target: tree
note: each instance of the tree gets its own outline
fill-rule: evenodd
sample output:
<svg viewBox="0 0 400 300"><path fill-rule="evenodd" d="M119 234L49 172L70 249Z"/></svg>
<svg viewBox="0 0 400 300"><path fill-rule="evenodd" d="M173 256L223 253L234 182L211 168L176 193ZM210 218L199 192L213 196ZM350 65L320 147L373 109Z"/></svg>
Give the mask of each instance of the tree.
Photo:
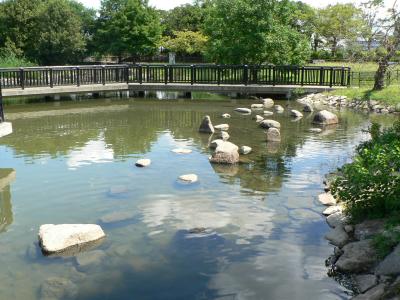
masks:
<svg viewBox="0 0 400 300"><path fill-rule="evenodd" d="M43 64L62 64L75 62L82 57L86 45L82 30L82 24L80 18L72 8L67 0L49 0L39 11L36 22L36 26L33 32L36 42L32 44L31 48L26 50L28 57L34 57Z"/></svg>
<svg viewBox="0 0 400 300"><path fill-rule="evenodd" d="M161 46L173 52L180 54L187 54L191 55L196 54L203 54L206 49L208 38L200 32L186 31L173 32L174 36L172 37L166 37L161 41Z"/></svg>
<svg viewBox="0 0 400 300"><path fill-rule="evenodd" d="M205 13L205 4L198 1L193 4L187 4L179 6L163 14L162 20L162 24L164 27L164 35L172 36L175 31L189 31L196 32L200 30L204 21Z"/></svg>
<svg viewBox="0 0 400 300"><path fill-rule="evenodd" d="M131 54L132 55L150 55L155 53L161 37L161 27L158 13L153 9L149 7L147 1L143 0L103 0L101 3L100 15L98 21L98 25L95 37L96 47L100 53L115 55L121 60L123 55Z"/></svg>
<svg viewBox="0 0 400 300"><path fill-rule="evenodd" d="M362 30L365 21L362 18L362 13L361 9L357 8L352 4L337 4L335 5L330 5L324 9L319 10L317 27L319 35L326 39L329 44L330 43L332 56L335 57L337 52L339 42L342 40L352 40L356 38Z"/></svg>
<svg viewBox="0 0 400 300"><path fill-rule="evenodd" d="M214 0L210 1L204 26L205 34L209 36L209 43L207 51L208 56L214 61L220 63L228 63L239 64L243 63L250 64L272 63L279 64L302 64L309 58L310 50L310 42L305 35L300 32L290 23L293 19L293 14L295 11L292 6L288 5L289 1L265 0Z"/></svg>
<svg viewBox="0 0 400 300"><path fill-rule="evenodd" d="M385 80L389 65L390 60L396 55L396 51L400 48L400 9L397 0L395 0L392 7L388 11L386 17L380 20L379 24L381 29L385 34L381 41L382 47L377 51L378 59L378 68L375 75L375 79L374 86L373 90L382 90L385 86ZM383 4L383 0L373 0L369 3L377 8Z"/></svg>

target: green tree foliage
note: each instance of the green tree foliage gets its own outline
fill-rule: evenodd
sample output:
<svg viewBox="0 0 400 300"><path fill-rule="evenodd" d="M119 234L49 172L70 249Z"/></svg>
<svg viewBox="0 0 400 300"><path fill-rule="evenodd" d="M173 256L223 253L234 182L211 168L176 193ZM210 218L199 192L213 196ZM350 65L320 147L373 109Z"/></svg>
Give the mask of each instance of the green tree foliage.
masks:
<svg viewBox="0 0 400 300"><path fill-rule="evenodd" d="M365 25L362 15L361 9L357 8L352 4L342 4L330 5L324 9L319 10L318 14L317 33L325 39L330 44L332 56L335 57L338 49L338 45L341 40L354 40L362 31Z"/></svg>
<svg viewBox="0 0 400 300"><path fill-rule="evenodd" d="M38 62L41 64L64 64L78 61L84 53L86 42L82 18L86 11L84 7L76 2L71 0L6 0L0 4L0 48L5 49L12 50L14 56L19 57L26 56L29 60Z"/></svg>
<svg viewBox="0 0 400 300"><path fill-rule="evenodd" d="M95 42L100 53L105 54L117 55L120 59L125 55L133 54L138 55L149 55L156 52L161 36L162 29L160 23L159 15L155 10L148 6L147 1L141 0L103 0L101 3L100 15L98 21L98 27L95 37Z"/></svg>
<svg viewBox="0 0 400 300"><path fill-rule="evenodd" d="M202 54L206 49L208 38L199 32L187 31L179 31L172 33L175 35L172 37L164 37L161 43L161 46L170 51L180 54L186 54L190 55L195 54Z"/></svg>
<svg viewBox="0 0 400 300"><path fill-rule="evenodd" d="M175 31L190 31L195 32L200 31L205 17L205 7L206 5L202 2L198 1L193 4L187 4L179 6L169 11L164 13L162 17L162 24L164 27L164 35L173 36Z"/></svg>
<svg viewBox="0 0 400 300"><path fill-rule="evenodd" d="M346 210L355 221L359 221L368 218L374 218L399 215L400 209L400 123L398 120L392 128L385 130L381 133L379 125L373 125L370 130L372 140L361 144L357 149L357 153L354 159L353 163L348 164L343 167L338 178L333 182L332 191L345 205Z"/></svg>
<svg viewBox="0 0 400 300"><path fill-rule="evenodd" d="M264 63L287 64L302 64L309 58L310 50L310 43L307 37L294 28L292 22L295 11L291 5L288 5L289 1L265 0L212 0L208 5L208 11L204 27L205 34L209 36L209 43L207 53L211 60L220 63L228 63L239 64L243 63L254 64Z"/></svg>

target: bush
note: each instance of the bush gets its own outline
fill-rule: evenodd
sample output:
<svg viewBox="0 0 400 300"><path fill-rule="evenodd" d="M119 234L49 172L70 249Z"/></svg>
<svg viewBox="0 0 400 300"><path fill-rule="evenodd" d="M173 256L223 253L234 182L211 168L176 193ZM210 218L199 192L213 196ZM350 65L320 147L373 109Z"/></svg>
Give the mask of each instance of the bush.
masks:
<svg viewBox="0 0 400 300"><path fill-rule="evenodd" d="M356 154L353 162L344 166L341 171L341 175L336 178L332 185L332 193L343 202L346 211L351 218L355 221L360 221L367 218L389 217L400 213L400 121L397 121L392 128L381 131L378 125L373 125L370 130L372 138L370 141L363 143L357 147Z"/></svg>

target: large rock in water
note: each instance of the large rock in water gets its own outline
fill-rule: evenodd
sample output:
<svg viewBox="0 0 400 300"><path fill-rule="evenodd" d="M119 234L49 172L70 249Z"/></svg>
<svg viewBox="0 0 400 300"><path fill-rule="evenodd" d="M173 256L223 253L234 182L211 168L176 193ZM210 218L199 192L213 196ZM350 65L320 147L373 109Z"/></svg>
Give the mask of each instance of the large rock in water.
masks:
<svg viewBox="0 0 400 300"><path fill-rule="evenodd" d="M274 102L273 99L269 98L264 98L266 99L262 99L262 102L265 108L270 108L274 106Z"/></svg>
<svg viewBox="0 0 400 300"><path fill-rule="evenodd" d="M303 115L300 111L296 110L291 110L290 115L295 118L302 118L303 116Z"/></svg>
<svg viewBox="0 0 400 300"><path fill-rule="evenodd" d="M281 135L279 129L275 128L269 128L267 132L266 137L267 141L272 142L280 142L281 140Z"/></svg>
<svg viewBox="0 0 400 300"><path fill-rule="evenodd" d="M373 246L371 239L361 241L349 243L343 247L343 254L336 263L336 266L339 271L346 273L358 273L367 271L375 265L377 261L377 255L376 251Z"/></svg>
<svg viewBox="0 0 400 300"><path fill-rule="evenodd" d="M236 108L234 111L241 113L247 114L251 114L252 110L251 112L251 109L245 108Z"/></svg>
<svg viewBox="0 0 400 300"><path fill-rule="evenodd" d="M50 224L45 224L40 227L39 232L39 242L42 249L46 254L58 253L62 252L72 247L77 246L79 247L85 244L97 241L105 237L105 233L99 225L93 224L62 224L58 225Z"/></svg>
<svg viewBox="0 0 400 300"><path fill-rule="evenodd" d="M260 122L260 126L263 128L267 129L271 128L275 128L280 129L281 125L278 121L267 119Z"/></svg>
<svg viewBox="0 0 400 300"><path fill-rule="evenodd" d="M199 132L203 133L207 133L211 134L215 131L210 118L209 116L206 116L204 117L199 129Z"/></svg>
<svg viewBox="0 0 400 300"><path fill-rule="evenodd" d="M324 110L319 112L314 116L313 122L314 124L327 125L335 124L339 123L338 116L326 110Z"/></svg>
<svg viewBox="0 0 400 300"><path fill-rule="evenodd" d="M214 163L223 164L234 164L239 162L239 159L238 146L230 142L227 142L223 141L225 142L219 144L210 158L210 162Z"/></svg>

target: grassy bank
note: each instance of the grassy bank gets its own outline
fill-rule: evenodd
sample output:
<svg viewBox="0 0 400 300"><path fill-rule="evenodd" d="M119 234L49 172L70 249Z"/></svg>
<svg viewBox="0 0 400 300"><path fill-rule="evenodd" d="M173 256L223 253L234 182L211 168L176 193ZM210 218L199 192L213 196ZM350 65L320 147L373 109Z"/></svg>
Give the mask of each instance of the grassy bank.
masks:
<svg viewBox="0 0 400 300"><path fill-rule="evenodd" d="M35 64L31 62L24 58L20 58L13 56L0 56L0 66L1 68L18 67L25 67L34 66Z"/></svg>
<svg viewBox="0 0 400 300"><path fill-rule="evenodd" d="M310 64L310 66L323 66L332 67L336 66L337 67L349 67L351 68L353 72L376 72L378 68L378 64L374 62L324 62L326 63ZM400 70L400 65L396 64L396 65L389 66L391 70Z"/></svg>
<svg viewBox="0 0 400 300"><path fill-rule="evenodd" d="M363 100L367 101L370 100L374 100L391 105L400 104L400 85L391 85L380 91L374 91L369 87L363 87L359 88L355 87L344 89L340 89L325 93L328 95L342 96L346 96L351 99Z"/></svg>

